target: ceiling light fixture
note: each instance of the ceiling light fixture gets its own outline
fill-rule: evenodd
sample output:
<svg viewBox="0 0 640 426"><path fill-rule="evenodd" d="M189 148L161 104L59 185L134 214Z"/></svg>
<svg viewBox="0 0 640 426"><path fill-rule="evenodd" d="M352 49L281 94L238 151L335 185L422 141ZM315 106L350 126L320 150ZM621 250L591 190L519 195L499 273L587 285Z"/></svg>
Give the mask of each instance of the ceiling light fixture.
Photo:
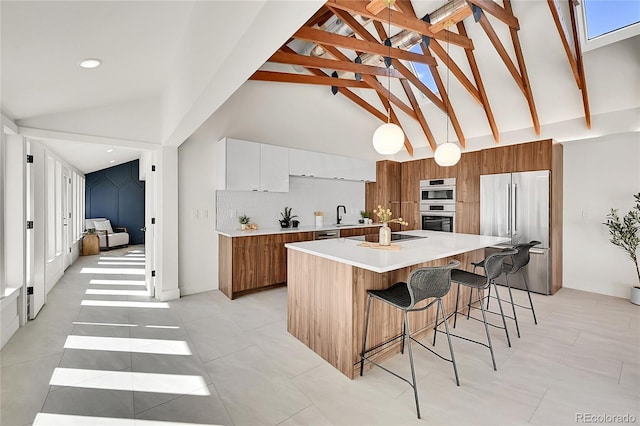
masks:
<svg viewBox="0 0 640 426"><path fill-rule="evenodd" d="M113 163L116 161L114 160L110 160L109 163Z"/></svg>
<svg viewBox="0 0 640 426"><path fill-rule="evenodd" d="M437 147L434 153L434 159L439 166L448 167L457 164L461 157L461 152L460 148L457 144L449 142L449 130L450 98L446 105L446 141ZM447 70L446 91L448 97L449 89L450 70L449 65L449 32L447 32ZM454 24L452 20L448 20L444 25L445 29Z"/></svg>
<svg viewBox="0 0 640 426"><path fill-rule="evenodd" d="M82 60L78 65L82 68L88 69L92 69L97 67L101 65L101 60L93 58L89 58Z"/></svg>
<svg viewBox="0 0 640 426"><path fill-rule="evenodd" d="M109 153L114 151L114 149L112 148L108 149L107 148L106 152Z"/></svg>
<svg viewBox="0 0 640 426"><path fill-rule="evenodd" d="M395 154L401 150L404 143L405 136L402 130L398 125L391 123L390 86L391 47L391 41L390 37L391 31L391 7L395 2L395 0L385 0L389 13L389 26L388 37L386 43L389 48L389 59L384 61L387 67L388 92L388 96L387 100L389 104L388 111L388 122L379 126L373 134L372 142L375 150L382 155L391 155Z"/></svg>

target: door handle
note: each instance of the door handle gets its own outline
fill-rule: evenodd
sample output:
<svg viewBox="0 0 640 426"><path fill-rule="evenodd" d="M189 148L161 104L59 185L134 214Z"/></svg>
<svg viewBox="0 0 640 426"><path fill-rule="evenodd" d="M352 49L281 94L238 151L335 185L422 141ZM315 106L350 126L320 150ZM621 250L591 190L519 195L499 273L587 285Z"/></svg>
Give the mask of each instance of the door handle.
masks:
<svg viewBox="0 0 640 426"><path fill-rule="evenodd" d="M507 233L508 235L511 231L511 184L507 184L507 195L508 193L506 206L507 214Z"/></svg>
<svg viewBox="0 0 640 426"><path fill-rule="evenodd" d="M518 230L518 225L517 227L518 221L517 213L518 197L518 186L514 182L513 208L513 225L514 231L513 229L513 234L517 234Z"/></svg>
<svg viewBox="0 0 640 426"><path fill-rule="evenodd" d="M140 228L140 231L145 232L146 232L146 226L142 228Z"/></svg>

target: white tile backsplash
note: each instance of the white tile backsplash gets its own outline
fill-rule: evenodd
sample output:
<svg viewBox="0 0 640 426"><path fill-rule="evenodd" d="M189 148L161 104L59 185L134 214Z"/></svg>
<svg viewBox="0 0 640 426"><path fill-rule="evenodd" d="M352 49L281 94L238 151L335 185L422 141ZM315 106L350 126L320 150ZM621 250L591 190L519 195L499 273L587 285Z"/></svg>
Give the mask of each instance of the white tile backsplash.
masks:
<svg viewBox="0 0 640 426"><path fill-rule="evenodd" d="M271 228L280 226L278 221L285 206L292 208L292 214L297 216L301 226L313 226L315 222L314 211L324 211L324 225L336 223L336 206L341 205L346 206L347 214L341 213L343 219L342 223L357 223L360 218L360 211L365 209L365 184L361 182L296 177L290 176L290 188L288 193L257 192L247 191L216 191L216 229L226 230L239 228L238 216L245 215L250 217L252 223L257 223L260 228Z"/></svg>

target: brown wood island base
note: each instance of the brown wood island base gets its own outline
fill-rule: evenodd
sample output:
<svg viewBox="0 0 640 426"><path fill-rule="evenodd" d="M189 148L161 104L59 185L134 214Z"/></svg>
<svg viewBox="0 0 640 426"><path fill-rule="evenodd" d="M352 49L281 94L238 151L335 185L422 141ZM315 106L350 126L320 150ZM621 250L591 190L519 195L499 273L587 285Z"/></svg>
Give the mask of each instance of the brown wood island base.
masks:
<svg viewBox="0 0 640 426"><path fill-rule="evenodd" d="M476 261L483 258L485 251L481 249L380 273L300 251L288 249L288 332L294 336L349 378L353 379L359 372L360 358L368 289L386 289L398 281L405 281L412 270L419 267L444 265L452 259L461 261L461 268L469 269L471 261ZM372 303L369 329L368 346L373 347L402 333L402 312L374 299ZM433 326L435 315L435 308L409 314L411 333L428 334ZM400 352L400 338L381 348L372 358L379 361ZM447 313L454 312L456 288L454 283L450 292L443 299ZM468 300L468 288L461 287L461 300Z"/></svg>

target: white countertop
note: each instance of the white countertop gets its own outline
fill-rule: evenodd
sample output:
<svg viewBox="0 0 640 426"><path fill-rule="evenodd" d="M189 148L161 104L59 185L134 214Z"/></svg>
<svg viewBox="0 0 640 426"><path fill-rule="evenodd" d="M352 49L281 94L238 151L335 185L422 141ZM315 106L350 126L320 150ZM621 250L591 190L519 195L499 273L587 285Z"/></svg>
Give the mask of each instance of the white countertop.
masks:
<svg viewBox="0 0 640 426"><path fill-rule="evenodd" d="M325 231L329 230L358 228L371 227L380 227L382 223L374 223L370 225L361 224L335 225L325 225L321 227L312 226L300 226L297 228L289 227L291 228L261 228L257 230L248 230L244 231L240 229L228 230L215 230L218 234L229 237L240 237L279 234L287 233L304 232Z"/></svg>
<svg viewBox="0 0 640 426"><path fill-rule="evenodd" d="M357 246L363 241L346 238L313 241L285 244L286 248L306 253L380 273L386 272L483 248L507 242L509 238L456 233L417 230L400 232L402 234L423 236L427 238L392 242L403 247L399 250L384 250Z"/></svg>

